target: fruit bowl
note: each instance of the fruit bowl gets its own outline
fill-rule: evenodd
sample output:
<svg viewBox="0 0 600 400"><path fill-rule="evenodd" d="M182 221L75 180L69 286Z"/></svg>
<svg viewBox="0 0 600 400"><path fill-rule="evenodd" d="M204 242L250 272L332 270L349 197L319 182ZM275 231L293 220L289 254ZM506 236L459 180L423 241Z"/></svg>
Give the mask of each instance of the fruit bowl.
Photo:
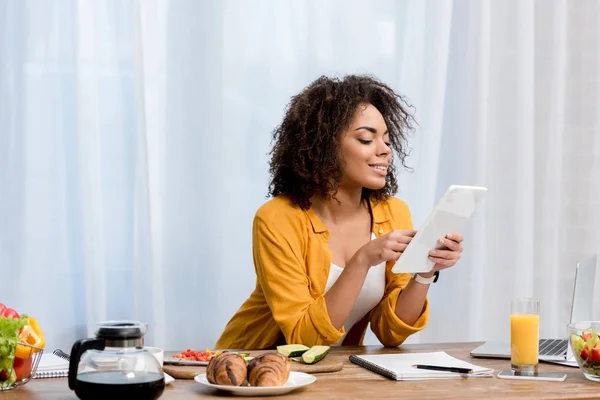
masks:
<svg viewBox="0 0 600 400"><path fill-rule="evenodd" d="M600 321L585 321L574 323L568 325L569 333L569 344L575 358L582 372L586 378L592 381L600 382Z"/></svg>

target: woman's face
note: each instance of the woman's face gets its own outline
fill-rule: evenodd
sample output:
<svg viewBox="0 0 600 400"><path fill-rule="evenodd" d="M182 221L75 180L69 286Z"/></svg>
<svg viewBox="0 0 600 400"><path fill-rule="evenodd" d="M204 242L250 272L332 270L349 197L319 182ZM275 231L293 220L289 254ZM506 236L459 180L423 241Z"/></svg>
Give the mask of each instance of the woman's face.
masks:
<svg viewBox="0 0 600 400"><path fill-rule="evenodd" d="M391 150L388 146L389 136L383 116L373 105L369 104L358 105L349 127L341 133L342 171L342 180L339 186L359 186L374 190L382 189L385 185L388 168L391 162Z"/></svg>

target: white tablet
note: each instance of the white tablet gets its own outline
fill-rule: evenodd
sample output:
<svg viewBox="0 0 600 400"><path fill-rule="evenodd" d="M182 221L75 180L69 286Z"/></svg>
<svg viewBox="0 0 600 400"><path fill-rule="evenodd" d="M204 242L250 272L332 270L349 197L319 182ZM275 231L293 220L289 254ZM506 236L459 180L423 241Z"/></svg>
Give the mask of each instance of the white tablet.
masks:
<svg viewBox="0 0 600 400"><path fill-rule="evenodd" d="M487 193L487 188L483 187L451 185L446 192L405 250L391 270L396 273L405 273L430 272L434 265L428 258L430 249L441 247L436 240L450 232L461 233L466 222L472 214L481 198Z"/></svg>

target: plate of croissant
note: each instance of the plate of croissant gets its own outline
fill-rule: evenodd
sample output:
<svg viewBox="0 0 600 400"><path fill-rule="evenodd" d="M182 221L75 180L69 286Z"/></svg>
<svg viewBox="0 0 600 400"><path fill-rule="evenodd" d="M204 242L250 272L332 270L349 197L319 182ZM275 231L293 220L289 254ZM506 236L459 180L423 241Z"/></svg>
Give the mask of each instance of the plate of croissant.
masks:
<svg viewBox="0 0 600 400"><path fill-rule="evenodd" d="M291 362L289 358L281 354L273 352L264 353L253 358L250 362L246 361L242 355L231 352L225 352L211 358L205 374L196 375L195 381L205 386L227 392L234 395L243 396L259 396L284 394L313 383L317 380L314 376L300 372L291 371Z"/></svg>

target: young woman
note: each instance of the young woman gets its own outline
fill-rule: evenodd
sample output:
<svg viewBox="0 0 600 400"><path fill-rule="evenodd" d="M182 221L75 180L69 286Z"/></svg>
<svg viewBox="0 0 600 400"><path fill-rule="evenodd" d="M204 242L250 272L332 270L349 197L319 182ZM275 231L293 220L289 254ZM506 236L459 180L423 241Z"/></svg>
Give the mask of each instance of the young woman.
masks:
<svg viewBox="0 0 600 400"><path fill-rule="evenodd" d="M433 271L427 274L394 274L391 268L415 235L408 206L394 196L397 188L392 152L396 153L403 167L407 153L406 146L407 133L412 129L412 118L405 100L386 85L368 76L348 76L341 80L321 77L292 99L282 123L275 131L270 171L272 177L269 194L273 197L256 212L253 224L253 255L257 281L255 289L229 322L216 345L216 349L268 349L280 344L329 345L361 345L368 324L384 346L398 346L410 335L424 328L428 319L427 291L436 271L456 265L462 251L462 235L451 232L439 240L445 249L430 251L430 259L436 262Z"/></svg>

